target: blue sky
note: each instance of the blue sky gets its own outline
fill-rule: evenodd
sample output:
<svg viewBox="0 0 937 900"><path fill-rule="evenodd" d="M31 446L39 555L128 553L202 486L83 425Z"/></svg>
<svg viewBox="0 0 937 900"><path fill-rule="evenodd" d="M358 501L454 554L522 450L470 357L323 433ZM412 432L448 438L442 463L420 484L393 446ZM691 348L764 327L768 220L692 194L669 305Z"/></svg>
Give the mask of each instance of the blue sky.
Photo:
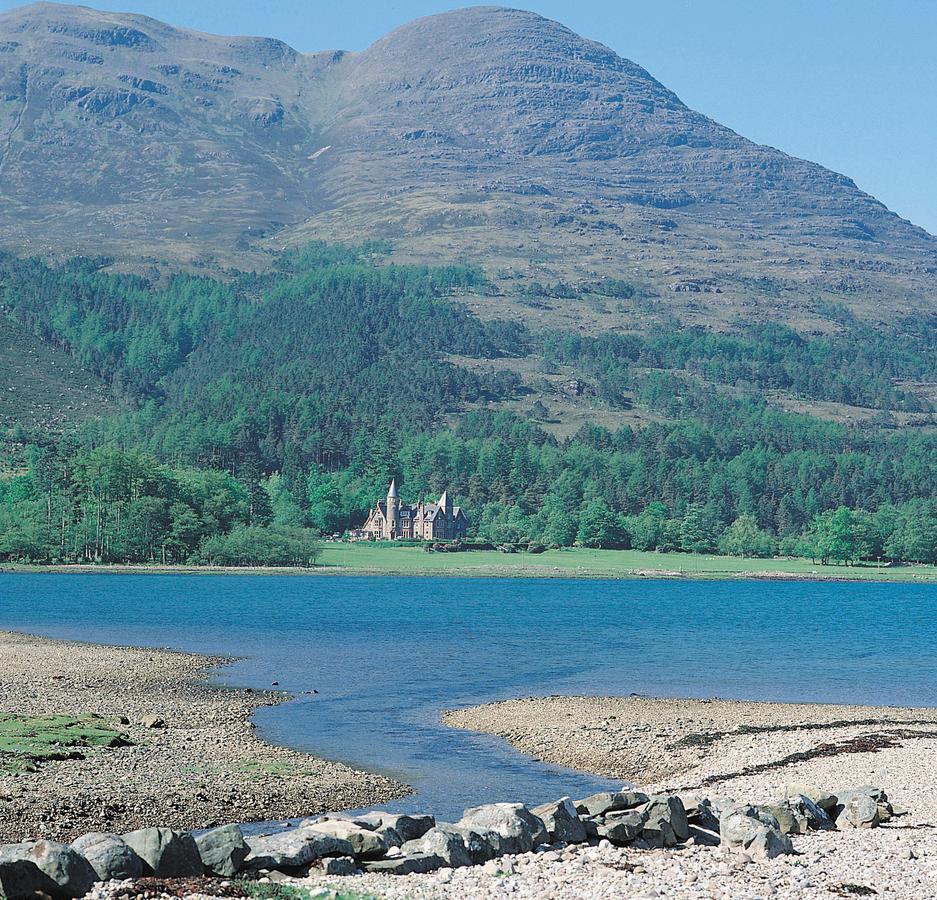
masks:
<svg viewBox="0 0 937 900"><path fill-rule="evenodd" d="M544 14L638 62L695 108L752 139L816 161L848 175L898 213L937 234L937 3L932 0L633 0L529 0L515 4ZM362 49L389 30L416 17L471 4L438 0L277 0L273 2L238 0L98 0L85 5L143 13L176 24L218 33L270 35L285 40L299 50ZM0 0L0 10L21 5Z"/></svg>

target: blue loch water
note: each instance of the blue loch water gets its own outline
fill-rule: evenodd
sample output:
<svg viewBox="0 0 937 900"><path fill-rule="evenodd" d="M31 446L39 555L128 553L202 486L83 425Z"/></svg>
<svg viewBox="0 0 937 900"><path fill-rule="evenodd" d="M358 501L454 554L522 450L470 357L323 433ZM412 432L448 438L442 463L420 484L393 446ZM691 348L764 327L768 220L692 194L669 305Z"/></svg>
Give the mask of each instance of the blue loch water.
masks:
<svg viewBox="0 0 937 900"><path fill-rule="evenodd" d="M447 817L474 803L510 798L534 803L566 793L579 795L608 786L608 782L529 760L499 740L443 727L438 716L443 709L511 697L556 694L629 694L937 706L937 588L930 585L483 579L439 578L16 574L0 574L0 628L88 641L165 647L243 657L217 676L226 684L264 688L274 682L299 696L287 704L257 711L258 730L269 740L391 775L414 786L419 796L400 801L399 808L423 808Z"/></svg>

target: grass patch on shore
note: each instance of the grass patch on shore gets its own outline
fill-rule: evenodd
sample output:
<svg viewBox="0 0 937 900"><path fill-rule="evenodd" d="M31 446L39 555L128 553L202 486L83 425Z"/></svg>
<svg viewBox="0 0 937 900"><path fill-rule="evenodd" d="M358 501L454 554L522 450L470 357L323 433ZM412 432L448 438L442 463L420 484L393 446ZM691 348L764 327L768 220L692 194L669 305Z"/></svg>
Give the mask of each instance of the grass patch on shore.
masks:
<svg viewBox="0 0 937 900"><path fill-rule="evenodd" d="M242 892L244 896L254 898L258 900L316 900L327 897L331 900L378 900L375 895L360 892L337 887L327 886L311 889L286 884L264 883L240 879L233 882L233 887Z"/></svg>
<svg viewBox="0 0 937 900"><path fill-rule="evenodd" d="M650 577L720 578L749 576L824 580L835 579L885 581L937 581L937 566L823 565L799 558L749 558L683 553L667 553L579 548L560 549L534 554L524 552L472 551L456 553L428 553L418 546L398 546L360 542L323 544L318 569L322 571L426 575L484 575L530 577L604 577L609 578Z"/></svg>
<svg viewBox="0 0 937 900"><path fill-rule="evenodd" d="M59 715L31 716L0 712L0 773L33 772L43 761L84 758L83 749L124 746L129 743L125 734L107 724L106 720L93 714L79 717Z"/></svg>

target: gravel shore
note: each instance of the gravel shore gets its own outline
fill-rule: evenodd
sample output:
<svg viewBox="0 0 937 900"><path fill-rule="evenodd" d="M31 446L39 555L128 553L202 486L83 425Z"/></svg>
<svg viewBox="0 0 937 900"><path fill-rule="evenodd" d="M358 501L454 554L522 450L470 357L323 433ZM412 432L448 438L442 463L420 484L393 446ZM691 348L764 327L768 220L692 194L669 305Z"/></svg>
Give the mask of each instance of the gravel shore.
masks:
<svg viewBox="0 0 937 900"><path fill-rule="evenodd" d="M929 788L937 792L937 784L923 785L915 761L927 758L937 745L937 709L749 702L722 700L657 699L640 697L531 697L446 712L443 719L450 726L501 736L521 752L547 762L657 788L686 790L740 787L749 793L756 788L767 790L793 780L833 780L839 786L844 765L859 764L864 780L897 777L900 783L889 785L889 795L910 810L913 795Z"/></svg>
<svg viewBox="0 0 937 900"><path fill-rule="evenodd" d="M736 850L694 844L669 850L617 848L604 841L595 846L575 845L508 857L478 866L404 876L365 875L342 879L317 874L289 881L313 898L378 897L393 900L505 900L610 900L620 898L670 898L676 900L831 900L838 897L882 897L897 900L932 900L937 897L937 778L937 710L628 698L574 698L552 697L511 701L451 712L444 717L449 724L500 735L531 756L643 784L650 790L674 790L760 802L780 799L788 783L805 782L828 788L871 783L885 787L892 801L907 812L877 829L810 833L793 837L796 855L766 860ZM127 892L117 885L94 900L116 900Z"/></svg>
<svg viewBox="0 0 937 900"><path fill-rule="evenodd" d="M780 798L789 782L810 783L829 788L872 783L886 788L890 799L908 813L877 829L847 832L815 832L793 838L798 855L760 861L722 848L691 846L685 850L641 851L609 847L579 848L523 858L514 876L481 878L475 870L456 870L446 884L433 883L434 876L410 876L387 888L362 878L359 886L387 897L502 897L601 898L610 897L727 898L816 898L876 896L913 900L937 896L937 709L923 709L608 697L548 697L509 701L445 713L446 724L502 736L520 751L543 760L646 786L650 790L673 790L763 803Z"/></svg>
<svg viewBox="0 0 937 900"><path fill-rule="evenodd" d="M228 689L210 684L211 671L228 660L169 651L115 647L56 641L18 634L0 633L0 713L85 715L98 714L128 737L130 746L82 750L84 758L44 762L37 771L12 774L0 768L0 842L45 837L68 841L88 831L122 832L150 824L190 829L217 823L276 819L376 804L407 794L407 788L389 779L265 743L256 736L249 717L256 708L288 700L286 694ZM166 725L154 728L140 724L148 717L159 717Z"/></svg>

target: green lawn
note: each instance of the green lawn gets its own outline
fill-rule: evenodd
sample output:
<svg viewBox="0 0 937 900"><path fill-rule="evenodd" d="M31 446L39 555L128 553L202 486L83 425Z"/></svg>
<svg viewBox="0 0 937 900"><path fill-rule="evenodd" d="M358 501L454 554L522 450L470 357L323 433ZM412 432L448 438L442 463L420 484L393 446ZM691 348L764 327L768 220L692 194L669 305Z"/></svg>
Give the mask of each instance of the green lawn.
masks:
<svg viewBox="0 0 937 900"><path fill-rule="evenodd" d="M662 553L625 550L596 550L580 548L547 551L540 554L519 553L509 554L493 551L475 551L459 553L428 553L417 547L361 543L324 543L319 561L320 570L401 574L431 574L545 576L626 577L647 574L696 577L727 577L745 575L785 575L808 578L842 578L868 580L921 581L937 581L937 566L901 566L897 567L820 565L804 559L757 559L676 553Z"/></svg>

